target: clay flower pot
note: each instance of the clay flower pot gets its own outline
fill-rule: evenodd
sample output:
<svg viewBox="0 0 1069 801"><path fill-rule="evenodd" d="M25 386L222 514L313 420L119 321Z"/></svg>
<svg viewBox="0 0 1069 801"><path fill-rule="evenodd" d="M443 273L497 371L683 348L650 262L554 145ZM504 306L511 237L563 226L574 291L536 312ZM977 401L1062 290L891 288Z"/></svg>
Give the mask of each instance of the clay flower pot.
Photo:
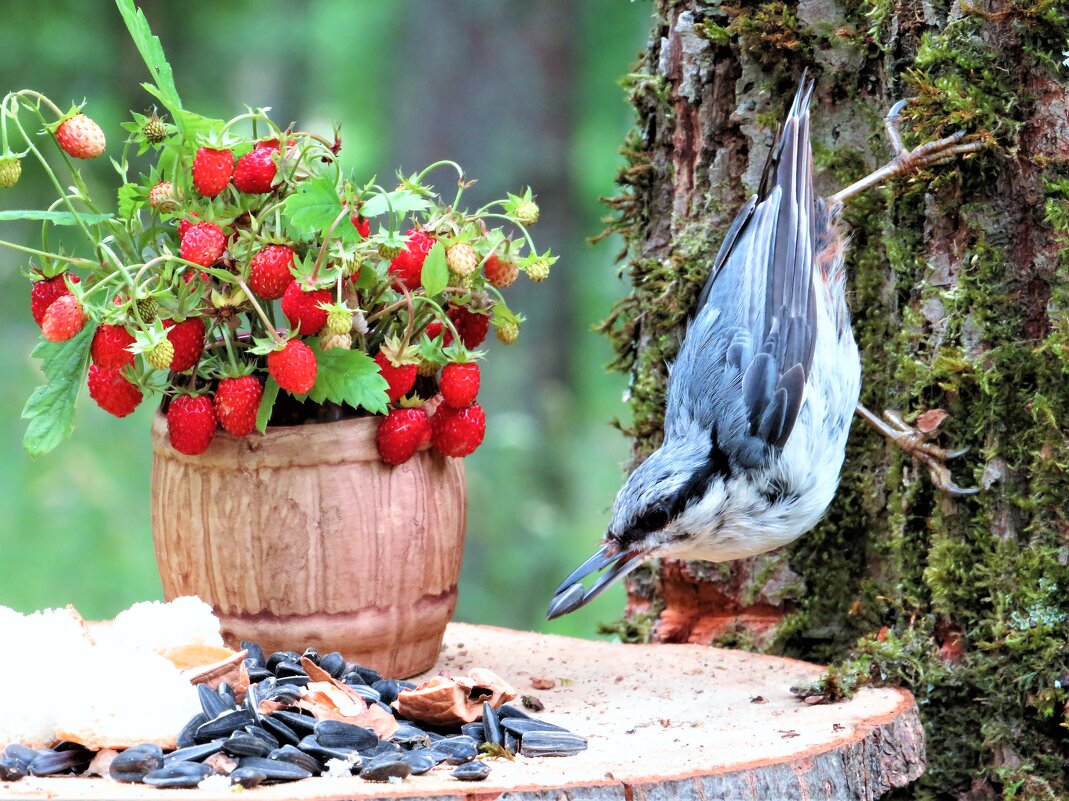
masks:
<svg viewBox="0 0 1069 801"><path fill-rule="evenodd" d="M445 458L426 448L405 464L394 468L381 463L375 445L376 418L362 418L333 423L269 429L265 435L238 439L219 431L206 453L191 457L178 453L168 443L165 418L158 413L153 421L152 529L165 598L196 594L213 606L221 621L224 637L235 647L240 640L258 641L266 651L315 647L322 653L333 651L391 677L409 676L430 668L438 656L444 630L455 609L465 527L465 486L462 460Z"/></svg>

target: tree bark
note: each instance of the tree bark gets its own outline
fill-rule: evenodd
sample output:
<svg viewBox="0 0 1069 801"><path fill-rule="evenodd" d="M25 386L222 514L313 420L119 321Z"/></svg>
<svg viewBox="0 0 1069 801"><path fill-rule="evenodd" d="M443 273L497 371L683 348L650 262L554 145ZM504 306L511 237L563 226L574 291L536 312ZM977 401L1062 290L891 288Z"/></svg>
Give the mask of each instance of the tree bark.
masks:
<svg viewBox="0 0 1069 801"><path fill-rule="evenodd" d="M848 658L838 683L889 679L905 683L917 694L929 733L928 793L934 797L995 794L1020 782L1036 791L1066 792L1066 672L1063 625L1069 614L1068 448L1069 350L1067 243L1069 239L1069 70L1062 64L1069 26L1067 2L853 2L849 0L774 0L730 5L692 0L658 0L649 47L629 80L638 123L625 145L614 229L625 235L632 290L604 325L618 352L617 366L630 372L635 464L660 444L666 369L726 227L755 186L776 129L804 66L820 77L812 111L818 190L828 195L890 159L880 119L897 98L912 98L903 118L908 147L962 129L991 145L978 156L930 170L849 202L844 217L851 239L848 263L854 331L864 356L863 401L873 409L897 408L911 419L930 409L949 413L933 435L939 445L973 449L952 468L960 484L983 487L981 496L957 501L933 489L923 469L859 422L852 431L840 492L824 522L792 547L723 565L666 561L631 576L624 631L659 641L728 644L827 660Z"/></svg>

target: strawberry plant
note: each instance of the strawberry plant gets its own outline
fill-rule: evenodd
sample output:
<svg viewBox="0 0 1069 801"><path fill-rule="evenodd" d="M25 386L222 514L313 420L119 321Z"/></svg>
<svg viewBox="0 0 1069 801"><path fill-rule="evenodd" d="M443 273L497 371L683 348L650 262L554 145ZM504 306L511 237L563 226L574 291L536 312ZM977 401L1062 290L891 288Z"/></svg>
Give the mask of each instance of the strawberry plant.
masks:
<svg viewBox="0 0 1069 801"><path fill-rule="evenodd" d="M164 112L134 115L111 162L120 178L114 205L92 196L73 159L95 159L106 151L108 136L78 105L67 112L32 89L9 92L0 104L0 189L18 182L26 158L39 165L60 196L47 210L0 210L0 220L25 220L44 225L41 248L0 241L29 258L30 310L43 335L33 355L41 360L46 382L31 395L22 414L29 422L23 445L31 455L47 453L71 433L75 402L83 386L108 414L127 416L146 398L160 399L174 448L193 455L206 449L220 428L232 436L250 436L269 427L377 414L386 422L379 439L385 462L400 463L428 439L446 455L467 456L481 443L486 419L476 400L479 373L475 351L493 325L501 342L515 342L523 318L509 308L500 292L524 273L535 282L546 279L555 257L536 250L527 229L540 214L529 189L471 211L460 204L470 183L458 165L441 161L388 187L345 171L338 160L342 137L278 126L265 109L250 109L228 121L201 116L183 106L159 41L131 0L116 2L154 81L143 85ZM70 226L80 239L76 250L55 246L54 226ZM443 191L431 184L445 173ZM434 400L433 418L421 405Z"/></svg>

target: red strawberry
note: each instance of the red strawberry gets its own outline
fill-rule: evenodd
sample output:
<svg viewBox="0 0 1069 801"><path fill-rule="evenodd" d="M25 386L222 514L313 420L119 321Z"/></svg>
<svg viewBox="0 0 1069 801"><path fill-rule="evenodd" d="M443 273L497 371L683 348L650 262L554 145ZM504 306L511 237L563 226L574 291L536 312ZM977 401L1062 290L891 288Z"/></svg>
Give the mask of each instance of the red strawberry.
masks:
<svg viewBox="0 0 1069 801"><path fill-rule="evenodd" d="M453 337L452 331L446 327L442 322L436 320L431 322L426 326L425 331L429 338L433 341L440 336L442 337L440 344L445 348L452 343Z"/></svg>
<svg viewBox="0 0 1069 801"><path fill-rule="evenodd" d="M421 274L423 265L428 253L435 243L435 239L426 232L419 229L410 229L407 233L407 243L404 249L390 262L389 271L410 290L421 287Z"/></svg>
<svg viewBox="0 0 1069 801"><path fill-rule="evenodd" d="M214 408L210 397L206 395L193 396L181 395L172 399L167 414L168 431L172 447L179 452L189 455L196 455L202 453L209 447L217 428L217 421Z"/></svg>
<svg viewBox="0 0 1069 801"><path fill-rule="evenodd" d="M270 192L277 172L277 167L273 159L278 149L277 143L273 147L269 145L260 145L240 158L234 168L233 177L234 186L241 192L253 194L260 194Z"/></svg>
<svg viewBox="0 0 1069 801"><path fill-rule="evenodd" d="M443 402L431 417L432 437L432 445L442 454L453 457L466 457L476 450L482 442L485 434L485 413L477 402L464 409L456 409Z"/></svg>
<svg viewBox="0 0 1069 801"><path fill-rule="evenodd" d="M283 293L281 307L292 328L299 329L301 336L318 334L326 324L329 313L324 309L320 308L320 304L330 304L332 300L330 290L323 289L304 290L298 282L294 281L288 285Z"/></svg>
<svg viewBox="0 0 1069 801"><path fill-rule="evenodd" d="M251 261L249 277L249 286L257 294L267 299L277 299L282 297L287 288L294 280L291 269L294 265L294 252L289 247L271 244L265 247L256 254Z"/></svg>
<svg viewBox="0 0 1069 801"><path fill-rule="evenodd" d="M87 318L80 302L73 295L68 293L56 299L46 310L42 324L42 332L45 339L54 342L59 342L68 340L75 336L84 326Z"/></svg>
<svg viewBox="0 0 1069 801"><path fill-rule="evenodd" d="M225 378L220 381L215 394L215 410L220 424L229 433L237 437L247 436L255 429L257 413L264 388L255 376L247 375L234 378Z"/></svg>
<svg viewBox="0 0 1069 801"><path fill-rule="evenodd" d="M476 399L480 386L480 372L478 364L474 362L449 363L443 368L439 384L441 393L445 403L456 409L461 409L471 405Z"/></svg>
<svg viewBox="0 0 1069 801"><path fill-rule="evenodd" d="M381 351L375 354L374 359L378 366L380 374L385 378L388 384L387 393L390 402L395 402L408 393L414 385L417 376L418 364L414 363L395 363Z"/></svg>
<svg viewBox="0 0 1069 801"><path fill-rule="evenodd" d="M180 240L195 223L199 221L199 216L194 212L190 212L188 217L179 220L177 230Z"/></svg>
<svg viewBox="0 0 1069 801"><path fill-rule="evenodd" d="M520 271L515 263L507 259L499 258L496 254L492 254L484 264L484 272L488 281L494 286L500 288L505 288L514 283Z"/></svg>
<svg viewBox="0 0 1069 801"><path fill-rule="evenodd" d="M222 230L218 225L208 222L200 222L188 227L181 239L180 256L184 259L204 267L211 267L222 255L226 245L226 238Z"/></svg>
<svg viewBox="0 0 1069 801"><path fill-rule="evenodd" d="M141 390L125 378L120 370L104 368L94 363L89 366L87 382L90 396L102 409L119 418L127 416L139 405L143 398Z"/></svg>
<svg viewBox="0 0 1069 801"><path fill-rule="evenodd" d="M358 213L350 216L350 220L362 238L367 238L370 234L370 221Z"/></svg>
<svg viewBox="0 0 1069 801"><path fill-rule="evenodd" d="M93 363L102 368L108 370L117 370L134 363L134 355L128 348L135 343L135 338L122 326L102 323L94 334L91 346L91 355Z"/></svg>
<svg viewBox="0 0 1069 801"><path fill-rule="evenodd" d="M104 133L97 123L80 113L71 117L60 124L55 133L58 144L68 155L78 159L92 159L98 157L104 152L106 144Z"/></svg>
<svg viewBox="0 0 1069 801"><path fill-rule="evenodd" d="M163 321L164 328L168 330L167 337L174 347L174 354L170 367L171 371L180 372L193 368L200 359L204 347L205 337L205 325L202 317L191 317L177 323L169 319Z"/></svg>
<svg viewBox="0 0 1069 801"><path fill-rule="evenodd" d="M472 312L465 307L457 306L449 309L447 313L454 325L465 347L469 349L474 349L484 341L487 335L491 319L491 315L483 313Z"/></svg>
<svg viewBox="0 0 1069 801"><path fill-rule="evenodd" d="M393 410L380 422L376 436L376 441L380 455L384 462L393 465L401 464L411 458L431 432L431 426L425 410L421 408L403 408Z"/></svg>
<svg viewBox="0 0 1069 801"><path fill-rule="evenodd" d="M79 278L72 274L62 273L49 279L45 279L34 282L31 291L31 314L39 326L43 324L45 313L47 309L55 300L64 295L71 294L64 279L69 276L71 283L79 283Z"/></svg>
<svg viewBox="0 0 1069 801"><path fill-rule="evenodd" d="M228 185L234 170L233 154L230 150L201 147L197 152L193 161L192 174L194 186L204 197L214 197L221 193Z"/></svg>
<svg viewBox="0 0 1069 801"><path fill-rule="evenodd" d="M295 394L305 394L314 386L317 372L317 364L315 355L311 348L299 340L292 339L280 350L269 353L267 357L268 371L281 388Z"/></svg>

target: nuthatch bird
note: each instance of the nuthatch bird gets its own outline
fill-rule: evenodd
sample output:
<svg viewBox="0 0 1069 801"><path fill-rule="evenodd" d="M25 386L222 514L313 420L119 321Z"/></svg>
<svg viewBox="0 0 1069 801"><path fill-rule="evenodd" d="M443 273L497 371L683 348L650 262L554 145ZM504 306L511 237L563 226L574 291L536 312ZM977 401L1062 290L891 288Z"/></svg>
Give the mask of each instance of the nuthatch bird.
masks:
<svg viewBox="0 0 1069 801"><path fill-rule="evenodd" d="M760 554L793 541L819 523L836 491L854 409L878 426L882 422L858 404L862 361L849 324L844 267L845 239L837 222L843 200L888 178L980 149L981 144L961 142L962 133L906 152L895 125L903 104L896 104L887 117L887 130L897 156L885 167L828 199L814 196L809 106L814 83L804 77L771 151L757 192L736 216L714 261L669 377L663 444L632 472L617 496L603 545L559 586L546 614L550 620L586 604L612 583L648 559L664 557L721 562ZM935 476L941 460L955 455L923 442L909 429L896 427L882 432L926 461ZM588 590L581 581L604 570ZM946 489L964 492L950 483L946 472Z"/></svg>

